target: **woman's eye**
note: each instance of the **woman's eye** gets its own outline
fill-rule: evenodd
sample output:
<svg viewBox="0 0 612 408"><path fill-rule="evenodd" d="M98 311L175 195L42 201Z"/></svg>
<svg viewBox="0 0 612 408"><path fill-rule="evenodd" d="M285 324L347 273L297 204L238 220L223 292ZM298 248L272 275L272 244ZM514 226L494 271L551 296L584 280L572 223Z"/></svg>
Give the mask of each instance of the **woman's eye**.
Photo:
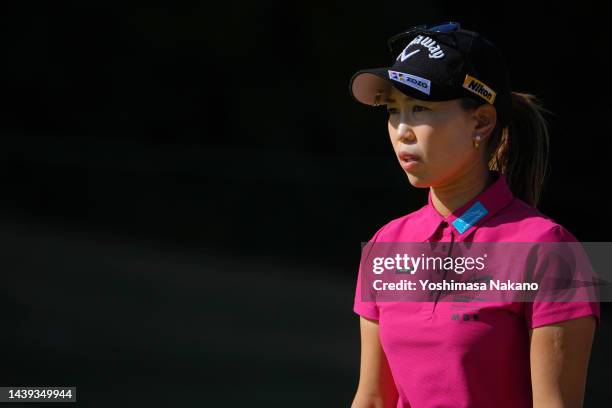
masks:
<svg viewBox="0 0 612 408"><path fill-rule="evenodd" d="M428 110L426 107L418 105L414 105L412 109L412 112L415 113ZM387 110L390 115L397 114L398 112L399 111L395 108L388 108Z"/></svg>

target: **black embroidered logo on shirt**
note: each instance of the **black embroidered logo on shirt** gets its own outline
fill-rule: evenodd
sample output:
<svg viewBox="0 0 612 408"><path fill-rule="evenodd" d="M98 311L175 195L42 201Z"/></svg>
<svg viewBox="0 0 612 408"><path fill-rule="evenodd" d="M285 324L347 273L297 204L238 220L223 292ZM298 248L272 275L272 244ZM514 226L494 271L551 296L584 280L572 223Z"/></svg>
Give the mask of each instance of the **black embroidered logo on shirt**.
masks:
<svg viewBox="0 0 612 408"><path fill-rule="evenodd" d="M470 320L474 321L478 321L478 314L462 314L454 313L450 316L452 320L457 320L470 321Z"/></svg>

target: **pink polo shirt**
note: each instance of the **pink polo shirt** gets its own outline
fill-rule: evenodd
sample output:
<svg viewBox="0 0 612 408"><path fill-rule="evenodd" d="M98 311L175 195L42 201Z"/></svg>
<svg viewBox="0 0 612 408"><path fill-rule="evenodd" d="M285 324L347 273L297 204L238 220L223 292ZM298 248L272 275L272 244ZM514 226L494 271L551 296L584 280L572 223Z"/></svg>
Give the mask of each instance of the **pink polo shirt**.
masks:
<svg viewBox="0 0 612 408"><path fill-rule="evenodd" d="M529 329L562 321L590 315L595 316L598 326L600 319L600 302L489 302L485 305L477 302L459 304L451 302L389 302L361 301L361 278L358 274L353 311L359 315L379 321L380 340L388 361L399 395L397 407L428 408L505 408L532 407L532 400L529 355ZM428 204L418 210L389 222L376 232L370 242L575 242L576 238L566 229L523 201L513 196L503 175L493 172L498 179L480 194L445 218L433 206L430 191Z"/></svg>

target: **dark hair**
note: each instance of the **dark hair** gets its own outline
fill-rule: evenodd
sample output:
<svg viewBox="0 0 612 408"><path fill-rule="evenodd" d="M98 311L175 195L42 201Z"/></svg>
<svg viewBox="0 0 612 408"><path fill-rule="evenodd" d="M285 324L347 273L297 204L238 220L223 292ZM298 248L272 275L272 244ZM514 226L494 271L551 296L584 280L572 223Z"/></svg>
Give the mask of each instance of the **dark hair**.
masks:
<svg viewBox="0 0 612 408"><path fill-rule="evenodd" d="M512 92L512 110L510 122L507 127L501 128L499 122L491 133L485 148L485 156L490 170L498 170L504 175L514 196L535 207L539 204L545 179L547 175L549 164L549 127L543 113L550 113L536 96L526 93ZM463 109L468 110L474 109L486 102L469 97L459 99Z"/></svg>

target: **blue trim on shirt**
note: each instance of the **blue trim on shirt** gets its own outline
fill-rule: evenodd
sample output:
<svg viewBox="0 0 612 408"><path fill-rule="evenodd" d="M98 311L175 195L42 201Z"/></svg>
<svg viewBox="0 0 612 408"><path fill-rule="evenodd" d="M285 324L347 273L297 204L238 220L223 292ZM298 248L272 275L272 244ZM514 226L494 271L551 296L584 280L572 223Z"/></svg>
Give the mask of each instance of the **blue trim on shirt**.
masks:
<svg viewBox="0 0 612 408"><path fill-rule="evenodd" d="M461 234L467 230L488 213L487 209L478 201L467 210L459 217L456 220L451 223Z"/></svg>

